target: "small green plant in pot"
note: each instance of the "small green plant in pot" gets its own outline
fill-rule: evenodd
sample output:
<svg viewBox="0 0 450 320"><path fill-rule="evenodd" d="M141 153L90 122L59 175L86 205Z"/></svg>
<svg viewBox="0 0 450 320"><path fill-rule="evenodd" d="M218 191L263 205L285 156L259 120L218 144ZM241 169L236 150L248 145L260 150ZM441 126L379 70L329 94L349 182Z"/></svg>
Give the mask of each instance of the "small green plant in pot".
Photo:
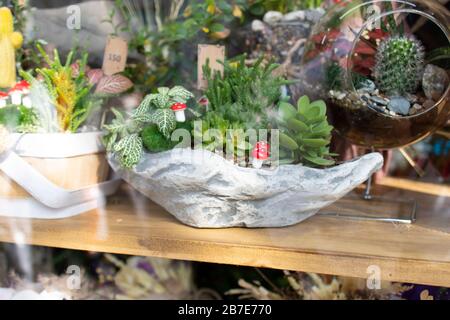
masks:
<svg viewBox="0 0 450 320"><path fill-rule="evenodd" d="M36 114L35 131L45 133L60 132L77 133L86 122L95 110L100 109L109 97L116 96L125 92L134 85L128 78L120 74L108 76L103 74L102 69L91 69L87 64L88 54L84 53L76 60L77 51L73 50L69 53L64 64L61 60L58 50L53 51L52 59L39 44L37 48L43 58L42 64L47 66L28 71L19 72L27 84L29 91L29 109ZM21 106L16 103L16 107ZM23 98L23 102L27 101Z"/></svg>
<svg viewBox="0 0 450 320"><path fill-rule="evenodd" d="M119 74L107 76L99 69L92 69L87 66L87 53L79 55L76 50L71 50L64 63L58 51L54 50L52 59L42 47L37 47L44 60L37 69L20 72L22 79L6 92L1 92L0 125L2 135L6 136L8 152L2 153L2 161L14 163L13 170L4 170L0 173L8 178L0 181L0 197L11 198L7 206L1 210L0 215L50 219L67 217L97 208L101 201L97 201L99 197L111 194L116 186L115 182L108 182L109 167L104 155L106 149L98 142L102 136L100 129L101 108L106 99L127 91L133 85L129 79ZM98 186L101 182L106 187L99 192ZM33 176L31 180L20 179L25 176ZM98 110L97 117L93 117L94 110ZM26 200L28 211L22 206ZM42 192L43 184L46 189ZM4 145L1 151L5 151Z"/></svg>
<svg viewBox="0 0 450 320"><path fill-rule="evenodd" d="M148 94L137 109L127 116L114 109L116 117L111 124L104 126L108 133L105 138L108 151L114 152L124 168L132 169L139 162L145 151L156 153L172 149L177 145L179 141L172 141L172 133L177 129L186 129L192 141L200 141L202 149L220 154L242 166L251 166L257 145L267 144L272 138L270 130L281 130L280 138L282 163L301 163L308 166L328 166L335 164L328 149L332 127L328 124L326 116L326 104L322 101L310 102L307 96L300 98L297 109L285 101L289 98L282 96L281 86L292 83L274 74L277 64L260 59L247 66L244 55L234 59L223 62L224 68L223 74L210 70L208 62L203 69L208 85L203 98L187 107L187 103L193 101L193 94L180 86L158 88L156 93ZM251 141L247 130L257 132L256 141ZM187 120L185 115L177 118L177 114L180 110L191 115ZM263 139L257 131L261 129L268 133ZM193 143L188 143L185 147L192 147ZM273 145L278 146L278 140Z"/></svg>
<svg viewBox="0 0 450 320"><path fill-rule="evenodd" d="M334 162L328 148L332 127L327 123L325 102L321 101L310 102L307 97L301 98L297 107L290 105L280 88L289 82L273 73L278 65L262 60L248 64L242 56L238 60L225 61L223 74L212 71L205 65L205 73L208 85L203 97L195 101L192 94L181 87L159 88L157 92L147 96L136 110L126 115L115 110L116 118L112 123L105 126L106 131L105 142L110 153L108 158L111 165L122 178L142 193L160 205L182 222L191 226L214 228L243 226L248 227L280 227L300 222L341 197L367 178L372 172L381 166L382 156L372 154L342 165L328 169ZM177 118L172 107L180 103L186 105L185 111L190 113L183 119ZM280 145L281 161L277 162L276 152L271 152ZM190 142L179 145L178 140L179 136Z"/></svg>

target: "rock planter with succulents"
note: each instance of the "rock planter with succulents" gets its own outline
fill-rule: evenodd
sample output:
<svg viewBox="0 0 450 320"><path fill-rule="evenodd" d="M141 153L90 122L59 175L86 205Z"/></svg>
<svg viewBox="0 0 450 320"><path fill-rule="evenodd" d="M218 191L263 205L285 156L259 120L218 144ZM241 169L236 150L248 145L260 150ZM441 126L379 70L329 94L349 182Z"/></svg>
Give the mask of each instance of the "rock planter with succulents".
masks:
<svg viewBox="0 0 450 320"><path fill-rule="evenodd" d="M63 218L89 211L102 205L105 196L115 191L119 181L108 181L109 167L104 155L105 149L101 141L102 134L99 130L99 126L87 126L93 111L99 109L107 98L128 90L132 85L131 81L121 75L105 76L100 69L91 69L86 65L87 53L75 61L75 51L70 52L64 65L60 60L58 52L54 50L52 60L40 46L40 53L44 58L43 67L29 72L21 72L23 80L1 95L5 97L0 109L0 215L18 217L49 219Z"/></svg>
<svg viewBox="0 0 450 320"><path fill-rule="evenodd" d="M327 122L325 102L321 101L310 101L305 95L293 107L281 93L280 86L290 83L283 78L273 75L272 71L279 66L271 63L263 64L261 59L247 67L242 57L231 61L225 61L223 75L211 71L207 64L203 70L209 85L203 96L195 102L193 94L181 87L159 88L156 92L146 96L139 107L128 115L114 110L116 118L105 127L107 134L104 139L109 153L108 158L113 169L125 180L142 193L163 207L183 223L191 226L205 228L244 227L282 227L300 222L315 214L322 208L336 201L361 183L382 166L383 159L377 152L336 166L328 147L332 128ZM186 118L177 120L175 113L182 104Z"/></svg>
<svg viewBox="0 0 450 320"><path fill-rule="evenodd" d="M302 71L302 82L305 92L328 98L330 120L339 133L357 145L376 148L393 148L407 145L422 139L446 122L450 113L449 94L450 79L448 66L450 57L449 50L450 39L448 26L449 22L444 7L440 13L439 5L426 1L421 0L412 2L388 1L347 2L336 6L320 21L306 46L307 48L301 65ZM378 8L375 13L371 11L374 7Z"/></svg>

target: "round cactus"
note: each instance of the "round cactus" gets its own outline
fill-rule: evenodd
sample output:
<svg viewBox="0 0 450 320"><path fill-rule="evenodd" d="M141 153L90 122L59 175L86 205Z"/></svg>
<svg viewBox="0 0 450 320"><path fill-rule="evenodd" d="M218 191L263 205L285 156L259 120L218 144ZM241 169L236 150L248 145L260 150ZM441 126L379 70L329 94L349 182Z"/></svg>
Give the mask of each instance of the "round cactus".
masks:
<svg viewBox="0 0 450 320"><path fill-rule="evenodd" d="M376 56L376 63L373 74L379 89L390 95L396 95L408 93L414 93L418 86L422 77L424 69L424 49L421 42L410 36L396 36L385 39L381 42L378 48Z"/></svg>

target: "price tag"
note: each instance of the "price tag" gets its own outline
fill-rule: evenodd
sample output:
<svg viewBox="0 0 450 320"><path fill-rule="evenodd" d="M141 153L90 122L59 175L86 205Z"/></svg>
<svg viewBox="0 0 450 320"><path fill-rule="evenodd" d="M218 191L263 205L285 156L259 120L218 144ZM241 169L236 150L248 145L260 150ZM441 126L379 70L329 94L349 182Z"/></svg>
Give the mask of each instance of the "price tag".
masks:
<svg viewBox="0 0 450 320"><path fill-rule="evenodd" d="M121 72L125 69L127 59L128 51L128 45L127 41L122 38L113 36L109 36L106 45L104 54L103 65L102 69L105 75L112 75Z"/></svg>
<svg viewBox="0 0 450 320"><path fill-rule="evenodd" d="M218 45L206 45L200 44L202 45L198 45L198 89L202 90L207 88L207 82L204 76L203 71L203 67L209 59L209 65L212 71L218 71L223 74L223 65L217 61L224 61L225 57L225 47Z"/></svg>

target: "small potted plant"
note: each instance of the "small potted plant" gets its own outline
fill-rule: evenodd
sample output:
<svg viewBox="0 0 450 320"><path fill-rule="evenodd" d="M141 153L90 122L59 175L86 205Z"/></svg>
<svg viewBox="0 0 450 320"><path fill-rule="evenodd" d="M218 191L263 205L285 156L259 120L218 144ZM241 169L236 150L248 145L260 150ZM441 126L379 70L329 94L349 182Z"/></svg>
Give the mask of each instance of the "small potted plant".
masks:
<svg viewBox="0 0 450 320"><path fill-rule="evenodd" d="M279 227L297 223L317 213L319 209L340 198L359 184L382 165L382 157L378 154L371 154L351 162L335 166L328 148L332 127L328 124L325 112L326 108L324 101L311 101L306 97L301 98L295 107L287 102L288 98L283 96L280 88L290 82L272 73L279 66L272 63L264 64L262 59L249 66L245 65L245 57L223 62L224 74L212 72L206 64L204 71L208 85L203 97L195 100L193 94L182 87L158 88L157 92L147 95L139 107L128 115L114 110L116 118L106 126L105 143L109 152L108 158L113 169L135 188L162 206L182 222L191 226L215 228L240 226L251 227ZM175 105L185 105L186 119L177 122Z"/></svg>
<svg viewBox="0 0 450 320"><path fill-rule="evenodd" d="M114 188L113 183L107 183L109 167L105 158L99 127L84 125L94 110L101 108L107 98L130 89L132 82L122 75L105 76L99 69L90 69L87 65L87 53L83 54L80 59L75 61L75 50L69 53L65 63L61 61L58 51L54 50L52 59L40 46L37 47L44 59L42 67L28 72L20 72L23 79L1 94L4 104L0 109L0 118L2 153L0 164L0 215L46 218L61 218L90 210L98 206L101 196L112 192Z"/></svg>

